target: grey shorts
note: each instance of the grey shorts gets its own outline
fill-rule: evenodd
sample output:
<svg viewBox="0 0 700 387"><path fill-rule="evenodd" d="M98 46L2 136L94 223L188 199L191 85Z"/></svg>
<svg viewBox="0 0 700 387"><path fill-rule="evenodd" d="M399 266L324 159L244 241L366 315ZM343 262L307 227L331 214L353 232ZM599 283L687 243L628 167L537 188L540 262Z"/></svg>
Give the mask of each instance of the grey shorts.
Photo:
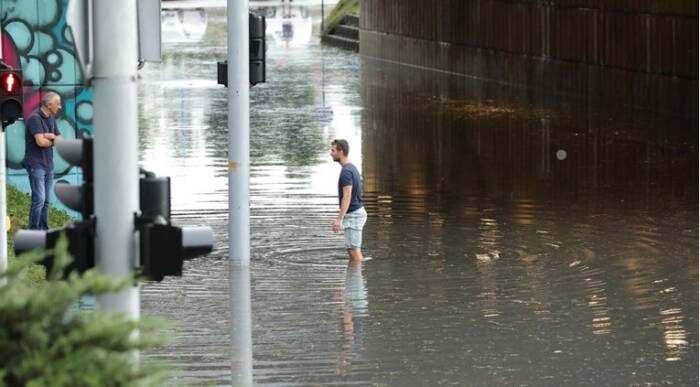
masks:
<svg viewBox="0 0 700 387"><path fill-rule="evenodd" d="M345 247L348 249L360 249L362 244L362 233L363 227L367 219L367 212L363 207L345 215L342 225L345 239Z"/></svg>

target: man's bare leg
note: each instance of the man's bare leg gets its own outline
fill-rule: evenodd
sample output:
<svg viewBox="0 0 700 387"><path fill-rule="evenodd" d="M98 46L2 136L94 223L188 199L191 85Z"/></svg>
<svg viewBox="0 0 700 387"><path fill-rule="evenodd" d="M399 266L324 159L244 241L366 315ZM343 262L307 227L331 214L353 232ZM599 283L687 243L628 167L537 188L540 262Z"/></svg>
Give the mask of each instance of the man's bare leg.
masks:
<svg viewBox="0 0 700 387"><path fill-rule="evenodd" d="M347 249L348 254L351 261L358 262L362 262L364 258L361 249Z"/></svg>

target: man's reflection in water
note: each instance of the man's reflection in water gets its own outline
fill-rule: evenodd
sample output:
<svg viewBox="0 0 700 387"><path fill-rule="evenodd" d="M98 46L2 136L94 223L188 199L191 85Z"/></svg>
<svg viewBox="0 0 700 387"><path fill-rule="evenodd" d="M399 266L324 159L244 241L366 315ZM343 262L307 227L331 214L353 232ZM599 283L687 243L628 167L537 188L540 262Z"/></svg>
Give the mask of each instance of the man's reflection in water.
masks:
<svg viewBox="0 0 700 387"><path fill-rule="evenodd" d="M362 262L351 261L348 264L346 271L345 287L338 290L337 297L340 304L342 341L342 345L336 359L336 374L340 376L350 375L353 357L356 356L363 347L364 341L364 317L366 316L368 307L367 296L362 270Z"/></svg>

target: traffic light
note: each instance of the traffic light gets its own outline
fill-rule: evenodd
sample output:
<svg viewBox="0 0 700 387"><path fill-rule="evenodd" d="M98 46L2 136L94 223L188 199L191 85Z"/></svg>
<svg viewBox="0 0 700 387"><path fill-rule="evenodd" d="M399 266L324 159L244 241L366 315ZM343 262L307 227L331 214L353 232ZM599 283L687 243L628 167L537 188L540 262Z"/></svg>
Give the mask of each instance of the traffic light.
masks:
<svg viewBox="0 0 700 387"><path fill-rule="evenodd" d="M249 68L250 84L253 85L266 82L266 68L265 64L266 56L266 42L265 38L266 24L265 17L249 13L249 62Z"/></svg>
<svg viewBox="0 0 700 387"><path fill-rule="evenodd" d="M266 38L265 40L266 22L265 17L249 13L249 82L251 86L266 82ZM227 60L223 62L217 62L217 83L228 87L228 67Z"/></svg>
<svg viewBox="0 0 700 387"><path fill-rule="evenodd" d="M68 253L73 257L73 261L64 269L63 276L65 279L71 271L77 271L81 273L95 266L94 255L94 222L90 221L76 222L68 221L63 228L50 230L19 230L15 236L15 251L17 255L29 251L37 249L54 249L61 235L64 234L68 241ZM46 268L47 274L50 273L53 267L55 258L53 253L48 253L40 263Z"/></svg>
<svg viewBox="0 0 700 387"><path fill-rule="evenodd" d="M83 221L69 221L61 228L50 230L19 230L15 236L15 250L17 254L36 249L54 249L61 234L65 234L68 241L68 251L75 260L64 269L64 278L74 269L81 273L95 266L94 242L95 232L93 185L94 170L93 163L93 138L84 138L73 140L63 139L56 141L55 147L62 158L72 165L82 168L83 176L83 184L79 186L70 184L64 181L57 182L55 186L55 192L58 199L67 207L81 213ZM50 272L54 264L54 254L48 254L41 263Z"/></svg>
<svg viewBox="0 0 700 387"><path fill-rule="evenodd" d="M15 69L11 66L5 63L0 60L0 119L3 125L10 124L23 116L23 83L21 71Z"/></svg>
<svg viewBox="0 0 700 387"><path fill-rule="evenodd" d="M170 177L157 177L152 173L141 169L140 174L140 213L135 218L135 230L139 232L139 247L142 274L153 280L160 281L167 275L182 275L183 261L211 252L213 248L213 233L211 228L194 226L180 227L171 225L170 184ZM15 250L17 254L36 249L53 249L62 233L66 235L69 245L69 252L75 261L65 269L64 276L74 269L81 273L95 266L95 225L97 220L94 214L94 195L93 138L84 138L76 140L61 140L56 142L56 150L69 164L81 167L83 172L83 185L73 185L63 181L57 182L55 189L56 195L67 207L81 213L83 221L69 221L63 228L51 230L19 230L15 237ZM49 270L53 267L54 256L49 253L41 263Z"/></svg>
<svg viewBox="0 0 700 387"><path fill-rule="evenodd" d="M225 62L217 62L217 83L225 86L228 87L228 70L227 61L223 61Z"/></svg>
<svg viewBox="0 0 700 387"><path fill-rule="evenodd" d="M79 186L70 184L63 180L59 180L55 186L55 191L57 198L69 208L73 210L81 213L83 220L88 220L93 216L94 210L94 183L93 138L87 137L82 139L70 140L63 139L56 142L55 147L62 158L71 165L82 168L83 178L83 184Z"/></svg>
<svg viewBox="0 0 700 387"><path fill-rule="evenodd" d="M140 181L140 204L141 214L137 219L137 228L140 233L140 253L142 269L142 274L148 278L157 281L162 281L165 276L181 276L184 260L209 253L213 248L213 233L210 227L191 226L179 227L171 225L170 220L171 213L170 204L170 177L157 177L153 173L142 169Z"/></svg>

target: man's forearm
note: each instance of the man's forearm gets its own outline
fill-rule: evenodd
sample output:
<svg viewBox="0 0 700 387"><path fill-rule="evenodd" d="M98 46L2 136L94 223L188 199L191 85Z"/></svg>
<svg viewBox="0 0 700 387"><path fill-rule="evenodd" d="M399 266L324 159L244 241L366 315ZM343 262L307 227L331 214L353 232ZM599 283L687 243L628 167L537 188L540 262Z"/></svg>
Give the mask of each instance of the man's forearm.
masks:
<svg viewBox="0 0 700 387"><path fill-rule="evenodd" d="M46 144L45 147L47 148L53 146L55 141L55 136L51 135L53 136L44 136L45 144Z"/></svg>
<svg viewBox="0 0 700 387"><path fill-rule="evenodd" d="M49 139L44 136L40 137L42 138L36 140L37 145L42 148L47 148L52 146L53 145L53 141Z"/></svg>
<svg viewBox="0 0 700 387"><path fill-rule="evenodd" d="M340 210L338 216L338 220L342 220L347 213L350 203L350 197L346 196L345 195L341 201L341 203Z"/></svg>

